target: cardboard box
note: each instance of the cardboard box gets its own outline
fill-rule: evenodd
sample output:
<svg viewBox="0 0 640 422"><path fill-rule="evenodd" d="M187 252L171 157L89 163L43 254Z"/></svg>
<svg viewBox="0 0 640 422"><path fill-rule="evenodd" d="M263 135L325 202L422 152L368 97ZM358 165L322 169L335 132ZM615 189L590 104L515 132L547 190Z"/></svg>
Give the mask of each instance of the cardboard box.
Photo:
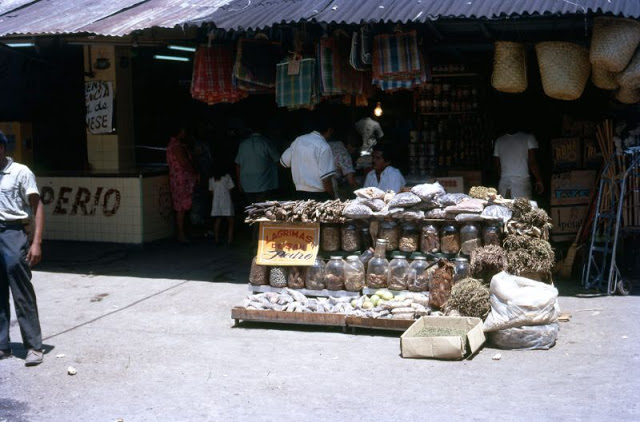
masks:
<svg viewBox="0 0 640 422"><path fill-rule="evenodd" d="M481 319L469 317L429 317L422 317L409 327L401 337L401 355L405 358L461 359L478 351L485 342L485 336L483 330L483 323ZM432 337L416 336L425 327L447 328L464 330L466 334L465 338L458 336L436 336Z"/></svg>
<svg viewBox="0 0 640 422"><path fill-rule="evenodd" d="M463 177L463 192L466 193L474 186L482 186L482 171L474 170L448 170L448 176L457 177Z"/></svg>
<svg viewBox="0 0 640 422"><path fill-rule="evenodd" d="M465 193L464 188L463 177L438 177L434 178L428 179L428 183L433 183L437 181L443 186L447 193Z"/></svg>
<svg viewBox="0 0 640 422"><path fill-rule="evenodd" d="M553 166L554 170L571 169L581 167L582 159L581 139L577 137L573 137L571 138L564 138L554 139L551 141Z"/></svg>
<svg viewBox="0 0 640 422"><path fill-rule="evenodd" d="M603 157L599 147L595 139L583 139L583 167L587 168L600 169L602 165L603 161Z"/></svg>
<svg viewBox="0 0 640 422"><path fill-rule="evenodd" d="M551 240L556 242L574 240L576 235L588 213L589 205L582 205L580 206L556 207L552 207L550 215L553 221L553 227L550 233Z"/></svg>
<svg viewBox="0 0 640 422"><path fill-rule="evenodd" d="M570 205L579 205L588 204L592 195L595 190L595 184L596 172L593 170L579 170L562 173L553 174L551 180L551 194L550 203L553 206Z"/></svg>

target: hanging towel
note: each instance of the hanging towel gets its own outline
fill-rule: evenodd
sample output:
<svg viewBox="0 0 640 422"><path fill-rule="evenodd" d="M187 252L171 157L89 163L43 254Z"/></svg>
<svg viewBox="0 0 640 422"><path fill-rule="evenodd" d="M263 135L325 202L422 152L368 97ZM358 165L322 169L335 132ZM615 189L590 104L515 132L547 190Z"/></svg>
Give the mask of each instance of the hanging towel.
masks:
<svg viewBox="0 0 640 422"><path fill-rule="evenodd" d="M405 33L384 34L374 37L373 60L373 65L374 79L378 79L411 80L420 77L422 71L418 47L416 30Z"/></svg>
<svg viewBox="0 0 640 422"><path fill-rule="evenodd" d="M361 36L358 30L352 34L350 57L350 65L356 70L360 71L364 71L369 70L371 66L366 64L362 61L361 48Z"/></svg>
<svg viewBox="0 0 640 422"><path fill-rule="evenodd" d="M233 71L233 78L234 84L240 89L251 92L272 92L275 87L276 70L276 66L280 61L282 57L282 51L280 43L267 40L255 39L240 39L238 42L237 54Z"/></svg>
<svg viewBox="0 0 640 422"><path fill-rule="evenodd" d="M298 108L311 107L315 104L316 98L316 84L315 77L316 61L314 58L300 59L299 72L293 75L288 75L289 62L279 63L276 68L276 102L279 107Z"/></svg>
<svg viewBox="0 0 640 422"><path fill-rule="evenodd" d="M246 97L246 93L238 90L233 86L232 81L233 53L232 48L224 45L214 45L210 47L204 46L198 48L194 56L194 64L190 91L193 98L206 103L210 105L223 102L236 102Z"/></svg>
<svg viewBox="0 0 640 422"><path fill-rule="evenodd" d="M372 65L372 55L370 39L370 31L368 27L363 26L360 30L360 45L361 49L360 54L362 63L366 65Z"/></svg>

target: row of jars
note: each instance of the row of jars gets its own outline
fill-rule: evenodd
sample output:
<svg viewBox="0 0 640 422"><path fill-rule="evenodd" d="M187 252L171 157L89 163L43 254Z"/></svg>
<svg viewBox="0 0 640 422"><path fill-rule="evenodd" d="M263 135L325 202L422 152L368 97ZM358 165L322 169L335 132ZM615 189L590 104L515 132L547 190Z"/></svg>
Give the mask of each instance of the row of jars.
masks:
<svg viewBox="0 0 640 422"><path fill-rule="evenodd" d="M439 228L435 224L428 223L421 226L416 222L407 221L400 224L392 220L381 221L376 238L386 240L387 251L397 250L408 253L420 251L424 253L430 253L459 254L470 255L475 248L488 245L501 245L501 230L498 224L485 224L481 231L477 223L469 222L463 225L459 230L455 224L446 224ZM322 250L326 252L332 252L340 250L351 252L369 249L371 242L370 230L365 227L360 228L355 222L349 222L342 225L332 224L324 224L321 229L320 241Z"/></svg>
<svg viewBox="0 0 640 422"><path fill-rule="evenodd" d="M337 290L360 291L365 287L374 288L388 288L392 290L407 290L419 292L429 290L429 283L432 273L428 270L434 265L427 261L425 256L416 256L410 264L405 255L397 255L389 262L386 258L387 241L380 239L376 243L376 247L372 258L365 264L360 256L352 255L344 259L340 256L332 256L326 265L322 259L317 258L312 267L270 267L257 265L254 258L249 279L250 283L255 285L268 284L274 287L304 288L312 290ZM467 277L469 269L468 259L464 258L456 258L454 281Z"/></svg>

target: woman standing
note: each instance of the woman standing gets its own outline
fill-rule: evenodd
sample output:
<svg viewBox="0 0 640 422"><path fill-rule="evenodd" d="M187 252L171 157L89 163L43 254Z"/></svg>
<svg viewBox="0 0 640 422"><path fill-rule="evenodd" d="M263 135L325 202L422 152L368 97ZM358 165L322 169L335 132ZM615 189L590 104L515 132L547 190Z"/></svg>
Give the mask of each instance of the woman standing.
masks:
<svg viewBox="0 0 640 422"><path fill-rule="evenodd" d="M185 231L185 216L192 206L192 196L194 187L197 181L198 175L191 161L191 157L186 142L186 131L182 126L173 137L172 136L167 147L167 161L169 169L169 179L173 205L176 214L177 232L177 240L182 243L187 243L188 241Z"/></svg>

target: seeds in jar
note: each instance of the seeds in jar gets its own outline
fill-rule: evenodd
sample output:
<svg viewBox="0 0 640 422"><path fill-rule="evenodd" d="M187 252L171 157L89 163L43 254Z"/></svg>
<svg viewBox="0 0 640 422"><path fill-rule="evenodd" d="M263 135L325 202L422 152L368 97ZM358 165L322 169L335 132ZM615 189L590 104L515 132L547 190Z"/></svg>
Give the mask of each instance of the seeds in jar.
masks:
<svg viewBox="0 0 640 422"><path fill-rule="evenodd" d="M356 230L342 229L342 237L341 241L342 243L342 251L352 252L358 250L360 247L360 239L359 232Z"/></svg>
<svg viewBox="0 0 640 422"><path fill-rule="evenodd" d="M283 267L272 267L270 272L269 279L269 284L273 287L280 288L287 287L287 269Z"/></svg>
<svg viewBox="0 0 640 422"><path fill-rule="evenodd" d="M258 265L256 262L257 257L254 257L252 261L249 277L250 284L255 285L264 285L269 284L269 266Z"/></svg>
<svg viewBox="0 0 640 422"><path fill-rule="evenodd" d="M417 235L415 237L411 236L412 237L401 237L399 241L399 250L403 251L404 252L414 252L416 251L418 246L418 242Z"/></svg>
<svg viewBox="0 0 640 422"><path fill-rule="evenodd" d="M458 253L460 250L460 243L459 236L455 234L448 234L442 236L441 241L441 251L444 253Z"/></svg>
<svg viewBox="0 0 640 422"><path fill-rule="evenodd" d="M338 226L330 225L324 225L321 230L321 248L325 251L331 252L340 249L340 230Z"/></svg>
<svg viewBox="0 0 640 422"><path fill-rule="evenodd" d="M420 248L422 252L427 253L435 253L439 252L440 248L440 240L437 231L435 232L423 232L421 238Z"/></svg>
<svg viewBox="0 0 640 422"><path fill-rule="evenodd" d="M365 277L364 273L359 271L353 272L347 272L345 275L345 282L344 280L345 289L349 291L357 291L361 290L364 286L365 282Z"/></svg>
<svg viewBox="0 0 640 422"><path fill-rule="evenodd" d="M425 274L416 276L414 280L409 280L408 285L408 290L417 292L426 291L428 290L429 277Z"/></svg>
<svg viewBox="0 0 640 422"><path fill-rule="evenodd" d="M377 288L386 287L387 285L387 278L386 274L368 274L367 277L367 285L368 287Z"/></svg>
<svg viewBox="0 0 640 422"><path fill-rule="evenodd" d="M306 272L304 268L300 267L292 267L289 271L287 284L289 288L297 289L301 289L305 287L305 276Z"/></svg>
<svg viewBox="0 0 640 422"><path fill-rule="evenodd" d="M406 274L402 273L404 274L390 274L388 281L388 288L394 290L406 290L407 288L407 283Z"/></svg>
<svg viewBox="0 0 640 422"><path fill-rule="evenodd" d="M312 290L320 290L325 289L324 272L316 268L310 268L307 275L306 279L305 288Z"/></svg>
<svg viewBox="0 0 640 422"><path fill-rule="evenodd" d="M342 290L344 287L344 277L332 274L326 274L325 276L325 280L326 288L329 290Z"/></svg>
<svg viewBox="0 0 640 422"><path fill-rule="evenodd" d="M399 235L397 227L390 228L386 228L382 227L379 232L379 238L387 240L388 242L386 247L387 251L390 251L398 249Z"/></svg>

